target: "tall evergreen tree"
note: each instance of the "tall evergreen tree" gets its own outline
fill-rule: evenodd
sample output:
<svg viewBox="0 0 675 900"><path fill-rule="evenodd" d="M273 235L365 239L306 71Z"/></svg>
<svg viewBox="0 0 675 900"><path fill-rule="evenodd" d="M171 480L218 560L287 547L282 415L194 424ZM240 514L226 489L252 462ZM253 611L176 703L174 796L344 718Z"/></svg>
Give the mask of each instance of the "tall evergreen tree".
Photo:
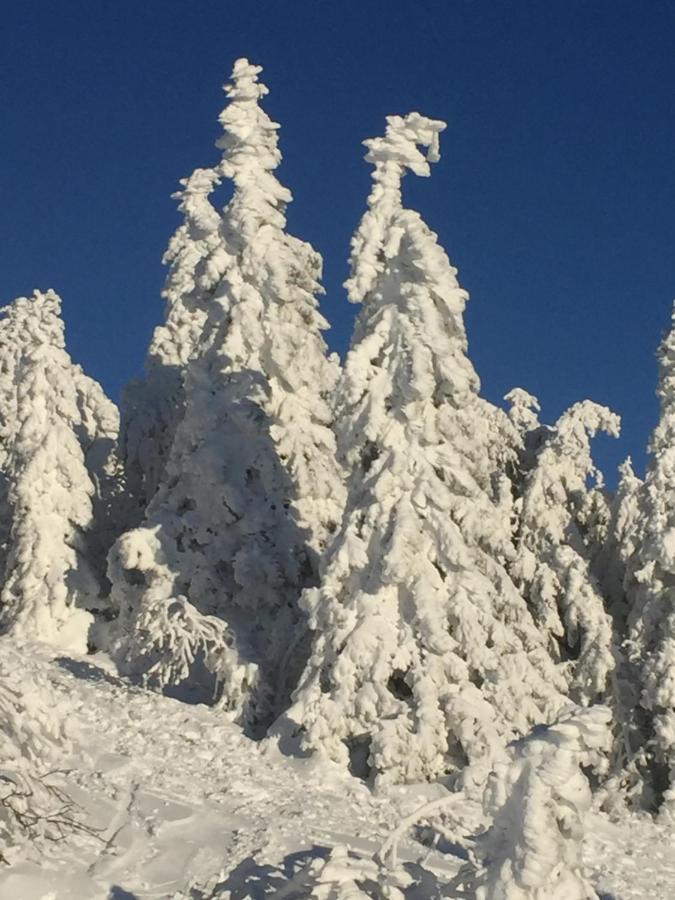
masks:
<svg viewBox="0 0 675 900"><path fill-rule="evenodd" d="M630 511L629 497L639 495L639 515L629 515L631 527L624 527L622 554L627 563L625 581L628 599L628 630L627 649L633 677L639 685L639 710L635 720L640 730L633 742L647 747L642 766L651 798L656 802L665 794L666 806L675 814L675 309L671 329L662 342L659 351L660 372L657 392L660 400L660 419L651 439L649 450L650 458L643 487L627 486L624 510ZM631 479L628 471L625 480Z"/></svg>
<svg viewBox="0 0 675 900"><path fill-rule="evenodd" d="M124 670L144 673L149 682L161 688L183 681L198 681L204 667L218 680L222 704L248 725L267 721L287 695L303 661L304 621L297 602L303 588L317 581L317 558L341 516L344 490L336 459L329 402L339 371L336 358L328 358L321 331L327 327L316 306L322 260L310 245L286 234L285 208L292 195L273 175L280 161L276 128L258 103L268 90L257 81L260 68L239 59L226 92L230 102L219 118L225 132L217 144L224 151L218 172L234 182L234 193L220 222L222 274L208 302L199 345L186 368L183 417L177 427L162 483L149 507L143 526L122 537L111 557L111 577L120 613L116 655Z"/></svg>
<svg viewBox="0 0 675 900"><path fill-rule="evenodd" d="M467 298L446 255L418 214L402 207L400 182L407 168L424 177L438 158L438 136L445 124L415 114L389 118L385 137L365 141L374 171L369 207L353 239L349 288L350 301L363 304L338 393L338 444L350 476L346 511L340 531L325 558L320 585L302 597L314 634L313 652L287 719L300 725L304 746L324 753L364 776L369 770L383 780L418 780L462 767L467 761L487 763L499 745L553 715L562 703L563 684L525 605L507 574L505 563L513 557L511 492L496 447L517 447L518 437L505 414L478 397L479 380L468 358L463 313Z"/></svg>
<svg viewBox="0 0 675 900"><path fill-rule="evenodd" d="M101 565L106 541L111 529L110 510L114 472L113 450L117 424L116 410L97 385L71 362L65 350L59 297L52 292L36 293L32 299L20 298L5 310L0 326L0 386L5 412L0 449L0 462L3 478L3 583L0 592L0 627L20 638L32 638L85 651L91 616L84 610L99 607L103 590Z"/></svg>
<svg viewBox="0 0 675 900"><path fill-rule="evenodd" d="M618 436L619 418L605 408L587 401L573 406L563 414L545 440L524 480L518 531L518 553L511 570L516 583L523 592L538 627L546 637L554 661L563 665L569 680L572 699L585 705L605 695L608 678L614 667L614 653L612 625L600 587L590 570L590 551L586 544L582 524L588 495L587 480L597 474L592 462L589 439L599 430Z"/></svg>

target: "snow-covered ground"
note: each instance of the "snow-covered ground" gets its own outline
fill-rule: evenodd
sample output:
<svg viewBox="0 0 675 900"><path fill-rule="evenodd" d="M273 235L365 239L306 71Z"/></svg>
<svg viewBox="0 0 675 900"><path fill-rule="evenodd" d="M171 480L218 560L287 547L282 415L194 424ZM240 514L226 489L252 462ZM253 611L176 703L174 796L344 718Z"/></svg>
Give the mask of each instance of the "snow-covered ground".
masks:
<svg viewBox="0 0 675 900"><path fill-rule="evenodd" d="M151 898L253 900L308 897L304 873L311 860L325 858L335 845L347 845L356 856L368 856L376 851L402 817L424 802L444 793L442 786L411 786L376 794L329 763L283 755L272 742L252 743L218 711L149 693L118 678L105 657L60 657L35 646L25 660L27 678L36 672L46 675L67 716L75 747L60 763L58 782L78 806L78 819L92 831L80 831L13 866L0 868L1 900L129 900ZM675 854L672 831L645 818L632 817L618 826L600 815L589 822L586 858L591 879L605 900L675 899ZM444 853L429 851L410 836L400 850L404 861L422 860L445 883L462 864L466 855L460 845ZM427 889L417 886L413 897L453 896L429 882ZM462 810L469 831L477 811L467 806Z"/></svg>

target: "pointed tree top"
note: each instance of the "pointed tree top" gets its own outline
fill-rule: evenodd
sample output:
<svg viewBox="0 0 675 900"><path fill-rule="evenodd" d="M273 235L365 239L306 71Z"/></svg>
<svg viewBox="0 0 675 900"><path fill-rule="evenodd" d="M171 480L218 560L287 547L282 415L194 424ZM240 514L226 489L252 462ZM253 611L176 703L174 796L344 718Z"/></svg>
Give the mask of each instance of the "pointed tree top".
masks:
<svg viewBox="0 0 675 900"><path fill-rule="evenodd" d="M671 320L670 327L664 336L658 350L658 355L662 371L662 375L665 374L664 369L671 369L675 360L675 299L671 312Z"/></svg>
<svg viewBox="0 0 675 900"><path fill-rule="evenodd" d="M662 452L667 452L669 457L672 457L673 439L675 431L675 301L671 313L671 322L670 327L661 340L657 352L659 367L658 383L656 392L660 403L660 414L659 421L651 437L648 447L649 455L654 458ZM652 459L650 467L656 460Z"/></svg>
<svg viewBox="0 0 675 900"><path fill-rule="evenodd" d="M508 413L510 419L517 429L522 432L530 431L539 427L539 422L538 415L541 409L539 401L536 397L520 387L515 387L505 394L503 399L510 403L510 409Z"/></svg>
<svg viewBox="0 0 675 900"><path fill-rule="evenodd" d="M279 125L271 120L259 104L260 99L268 93L267 87L257 81L262 68L242 58L235 62L231 79L224 87L229 102L218 117L224 132L215 145L224 152L217 169L219 174L233 180L235 185L234 203L230 210L241 218L234 230L250 239L262 223L271 223L282 229L285 225L284 208L292 199L291 193L272 174L281 161L277 133Z"/></svg>
<svg viewBox="0 0 675 900"><path fill-rule="evenodd" d="M424 117L415 111L403 117L397 116L388 116L386 131L384 137L368 139L363 142L368 149L365 159L376 165L376 170L391 162L397 165L399 178L405 174L405 169L409 168L414 174L425 177L430 175L430 163L440 160L439 134L447 127L445 122ZM428 150L424 153L419 149L418 145Z"/></svg>
<svg viewBox="0 0 675 900"><path fill-rule="evenodd" d="M250 100L258 100L269 92L265 85L258 83L258 74L263 71L262 67L252 64L245 58L239 58L234 64L230 82L224 85L224 90L231 101Z"/></svg>
<svg viewBox="0 0 675 900"><path fill-rule="evenodd" d="M219 116L219 121L223 128L224 133L216 142L217 147L225 151L222 165L227 169L232 168L224 173L231 178L246 159L250 162L254 157L264 169L271 170L277 167L281 159L277 146L276 132L280 126L271 120L259 105L259 100L270 92L265 85L258 83L258 74L262 71L262 67L250 64L247 60L242 58L235 62L230 82L223 86L229 102Z"/></svg>
<svg viewBox="0 0 675 900"><path fill-rule="evenodd" d="M44 292L36 289L31 297L20 297L0 310L0 328L2 335L0 342L11 345L15 351L21 351L30 346L41 346L47 344L64 348L64 325L61 316L61 299L51 288Z"/></svg>
<svg viewBox="0 0 675 900"><path fill-rule="evenodd" d="M382 267L382 259L393 252L393 246L387 237L394 219L402 213L401 180L408 169L421 176L430 176L430 163L440 160L439 135L447 126L444 122L428 118L414 112L404 117L388 116L385 136L366 140L362 143L369 149L365 159L374 164L373 184L368 200L368 208L352 240L351 275L345 284L351 302L362 302Z"/></svg>

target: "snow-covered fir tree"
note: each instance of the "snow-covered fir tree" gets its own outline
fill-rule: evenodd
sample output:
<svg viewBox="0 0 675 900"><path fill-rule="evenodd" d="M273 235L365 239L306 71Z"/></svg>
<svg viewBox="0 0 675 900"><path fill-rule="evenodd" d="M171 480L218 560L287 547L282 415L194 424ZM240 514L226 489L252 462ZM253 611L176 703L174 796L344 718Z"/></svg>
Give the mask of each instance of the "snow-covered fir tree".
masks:
<svg viewBox="0 0 675 900"><path fill-rule="evenodd" d="M600 587L590 570L590 551L586 544L582 523L588 497L587 480L593 476L599 477L591 459L589 439L601 430L618 437L619 418L605 408L587 401L575 405L565 412L545 438L523 483L518 532L518 553L511 570L516 583L524 594L538 628L545 635L554 661L563 665L569 680L571 698L585 705L605 695L608 679L615 666L612 625Z"/></svg>
<svg viewBox="0 0 675 900"><path fill-rule="evenodd" d="M190 355L184 378L184 411L178 424L161 483L141 527L124 535L112 552L110 573L119 614L116 656L123 670L141 673L160 689L184 681L210 681L207 671L217 678L220 702L242 722L266 722L286 698L303 664L307 630L297 601L302 590L317 580L317 558L341 518L344 493L342 474L336 461L330 398L340 370L336 358L328 357L321 333L327 326L317 307L322 258L308 244L286 233L285 207L292 197L273 175L281 159L277 144L277 128L258 103L268 90L257 81L260 68L239 59L226 92L230 102L219 118L224 132L217 145L224 151L217 173L233 181L234 191L220 222L219 277L206 306L198 348Z"/></svg>
<svg viewBox="0 0 675 900"><path fill-rule="evenodd" d="M228 255L221 232L221 216L210 199L221 178L217 169L199 168L181 182L182 189L172 196L178 199L183 221L171 239L163 261L170 267L163 295L166 303L166 321L155 329L146 360L146 374L144 379L131 382L124 393L121 444L125 468L127 488L137 523L158 487L184 407L184 377L187 364L197 351L206 319L206 307L228 264Z"/></svg>
<svg viewBox="0 0 675 900"><path fill-rule="evenodd" d="M282 730L299 725L304 747L322 752L364 776L369 770L381 780L419 780L461 768L469 761L488 763L495 750L536 723L550 720L560 706L565 685L504 565L513 557L511 489L499 454L518 445L518 437L505 414L478 397L479 380L468 358L463 316L466 299L447 256L419 215L401 206L401 179L407 169L424 176L438 157L438 137L445 124L415 114L389 118L385 137L366 141L367 159L376 166L369 207L353 239L349 291L350 301L363 304L338 393L338 444L351 479L343 525L324 560L320 586L302 597L314 634L312 655Z"/></svg>
<svg viewBox="0 0 675 900"><path fill-rule="evenodd" d="M631 470L624 470L624 501L622 509L628 521L621 526L621 556L626 562L625 582L628 601L627 630L627 651L639 692L639 708L636 721L639 730L633 742L646 749L646 758L641 761L647 784L647 793L656 804L665 795L665 807L675 815L675 309L671 329L662 342L659 351L660 374L657 394L660 400L660 419L651 439L649 450L650 455L644 485L637 484Z"/></svg>
<svg viewBox="0 0 675 900"><path fill-rule="evenodd" d="M487 783L484 799L484 812L491 825L478 841L476 854L479 870L474 885L476 900L594 900L598 896L583 872L582 847L586 817L591 808L591 788L581 768L599 764L609 743L609 710L601 705L568 713L549 728L537 728L525 739L513 745L504 759L497 764Z"/></svg>
<svg viewBox="0 0 675 900"><path fill-rule="evenodd" d="M0 625L17 638L32 638L85 651L91 615L85 609L97 609L101 603L103 558L112 526L110 519L115 470L113 452L117 428L117 412L98 386L72 363L65 349L59 297L50 291L19 299L4 310L0 325L1 387L5 410L1 441L4 535L2 586L0 593Z"/></svg>

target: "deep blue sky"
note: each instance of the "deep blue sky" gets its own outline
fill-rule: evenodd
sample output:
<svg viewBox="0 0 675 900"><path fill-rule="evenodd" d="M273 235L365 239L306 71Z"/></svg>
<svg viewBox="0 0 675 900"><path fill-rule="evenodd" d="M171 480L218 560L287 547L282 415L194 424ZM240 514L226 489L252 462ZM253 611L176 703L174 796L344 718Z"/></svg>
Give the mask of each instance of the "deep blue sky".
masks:
<svg viewBox="0 0 675 900"><path fill-rule="evenodd" d="M4 4L0 34L2 134L0 149L0 301L51 286L63 296L70 354L116 398L122 385L140 369L152 328L161 318L162 253L178 219L170 193L191 169L216 162L217 115L225 102L221 89L235 58L243 55L265 67L268 113L282 125L280 178L295 193L288 220L293 233L310 241L325 257L325 313L334 326L327 339L341 352L348 342L353 314L342 289L351 234L364 208L370 178L360 141L383 132L385 114L417 111L449 122L431 180L406 177L406 198L438 233L471 296L467 317L471 355L482 378L484 395L496 401L515 384L539 395L548 422L573 401L588 397L610 406L624 418L622 441L597 441L597 457L613 482L612 468L629 452L642 467L646 440L655 420L656 346L669 321L675 277L675 3L560 0L357 0L250 0L60 1Z"/></svg>

